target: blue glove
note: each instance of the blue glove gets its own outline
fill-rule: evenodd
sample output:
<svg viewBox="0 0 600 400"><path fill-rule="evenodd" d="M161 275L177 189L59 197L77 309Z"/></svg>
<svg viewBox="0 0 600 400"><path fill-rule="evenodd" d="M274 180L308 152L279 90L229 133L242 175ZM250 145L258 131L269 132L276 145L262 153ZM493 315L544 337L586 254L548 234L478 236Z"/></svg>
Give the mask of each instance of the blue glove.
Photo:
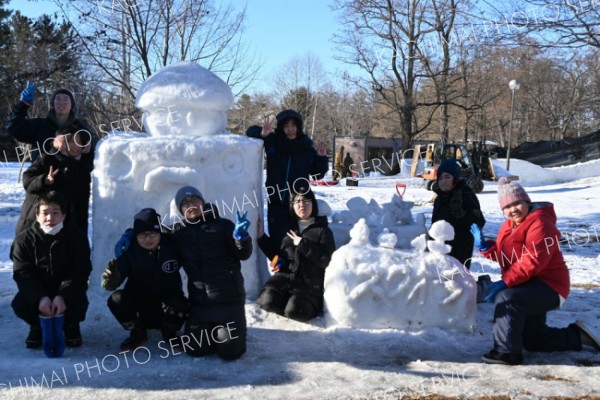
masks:
<svg viewBox="0 0 600 400"><path fill-rule="evenodd" d="M248 229L250 225L250 221L246 218L247 212L246 210L241 216L239 212L240 211L236 211L236 222L233 234L234 238L239 241L244 240L249 236Z"/></svg>
<svg viewBox="0 0 600 400"><path fill-rule="evenodd" d="M471 225L470 231L474 238L475 246L481 251L485 251L491 248L494 242L490 241L486 241L484 237L481 228L475 223Z"/></svg>
<svg viewBox="0 0 600 400"><path fill-rule="evenodd" d="M131 245L131 241L134 239L135 235L132 229L129 229L125 231L121 237L117 242L114 249L115 255L117 258L121 256L130 246Z"/></svg>
<svg viewBox="0 0 600 400"><path fill-rule="evenodd" d="M507 288L507 286L503 280L498 280L500 281L493 282L486 287L486 290L490 293L485 297L484 301L488 303L493 303L496 295L499 292Z"/></svg>
<svg viewBox="0 0 600 400"><path fill-rule="evenodd" d="M34 98L35 93L36 83L33 83L31 86L29 81L27 81L27 86L21 93L20 101L21 101L31 106L33 104Z"/></svg>

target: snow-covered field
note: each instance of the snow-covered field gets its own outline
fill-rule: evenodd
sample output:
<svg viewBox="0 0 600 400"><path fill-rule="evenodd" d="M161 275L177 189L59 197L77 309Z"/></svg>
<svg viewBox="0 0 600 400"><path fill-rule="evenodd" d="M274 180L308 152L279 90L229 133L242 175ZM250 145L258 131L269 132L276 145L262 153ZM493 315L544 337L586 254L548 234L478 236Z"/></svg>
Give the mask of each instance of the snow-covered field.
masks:
<svg viewBox="0 0 600 400"><path fill-rule="evenodd" d="M192 358L157 346L158 332L153 332L147 346L132 353L119 353L119 344L127 335L113 318L105 304L107 295L94 281L89 292L90 308L82 328L84 346L77 349L67 349L62 359L47 359L40 350L25 349L26 324L14 316L10 304L16 290L8 255L24 194L18 179L18 165L4 162L0 167L0 393L0 399L200 399L394 399L406 396L414 398L438 395L462 397L505 396L512 398L544 398L552 396L600 396L600 354L589 351L564 353L525 353L525 365L513 367L483 364L479 357L492 346L491 332L492 304L477 305L476 329L471 333L430 328L417 332L394 330L362 330L327 326L324 316L307 323L301 323L263 312L250 300L246 306L248 325L248 351L239 361L225 362L216 357ZM571 271L572 292L563 309L548 313L549 324L563 327L579 318L600 334L600 169L600 161L554 169L543 169L519 160L511 160L511 173L518 175L533 201L543 200L555 203L559 228L563 235L561 246ZM420 179L396 177L364 177L357 187L315 187L318 197L325 199L334 211L344 210L347 199L358 196L381 203L389 202L395 192L395 183L405 183L408 187L403 199L416 203L412 211L430 216L432 193L425 190ZM504 219L498 205L495 183L486 182L484 192L478 195L487 223L483 233L493 237ZM476 255L471 270L474 274L487 273L498 279L498 267Z"/></svg>

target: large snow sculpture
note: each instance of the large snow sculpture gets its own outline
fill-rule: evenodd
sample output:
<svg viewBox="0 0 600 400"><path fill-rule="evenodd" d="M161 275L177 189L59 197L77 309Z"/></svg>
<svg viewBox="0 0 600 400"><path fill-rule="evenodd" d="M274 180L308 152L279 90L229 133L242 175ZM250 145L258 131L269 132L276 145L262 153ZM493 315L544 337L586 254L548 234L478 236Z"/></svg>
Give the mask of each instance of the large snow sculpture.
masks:
<svg viewBox="0 0 600 400"><path fill-rule="evenodd" d="M92 280L97 284L101 271L113 255L113 246L124 230L132 224L133 215L143 207L154 207L162 216L163 230L174 229L183 219L172 202L175 193L182 185L194 185L201 191L207 201L215 204L221 216L235 220L235 210L248 210L248 217L252 223L251 233L255 238L256 222L262 215L262 142L225 131L225 112L233 103L233 97L227 84L209 71L192 62L182 62L163 68L143 83L138 91L136 105L144 110L144 127L152 136L143 133L110 135L99 142L96 152L93 193L93 256L94 274ZM242 264L248 296L256 296L268 273L266 268L258 269L257 252L253 252L253 256Z"/></svg>
<svg viewBox="0 0 600 400"><path fill-rule="evenodd" d="M383 232L378 236L379 246L373 246L369 240L369 225L361 218L350 231L351 241L334 252L325 276L325 305L328 324L361 328L388 328L418 330L429 327L451 328L463 330L472 330L475 324L476 308L476 283L469 271L456 260L446 254L451 250L444 242L454 235L453 227L444 221L437 221L428 232L435 239L428 242L425 234L412 239L413 250L399 250L394 248L395 240L393 232ZM430 252L424 252L428 246Z"/></svg>

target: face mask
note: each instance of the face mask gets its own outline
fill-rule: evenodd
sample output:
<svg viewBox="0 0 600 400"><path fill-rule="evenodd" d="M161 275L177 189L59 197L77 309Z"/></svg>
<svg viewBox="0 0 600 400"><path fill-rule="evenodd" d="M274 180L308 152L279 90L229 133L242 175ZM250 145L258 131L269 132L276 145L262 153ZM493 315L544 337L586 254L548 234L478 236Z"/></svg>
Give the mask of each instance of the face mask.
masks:
<svg viewBox="0 0 600 400"><path fill-rule="evenodd" d="M55 235L61 231L63 227L63 222L60 222L60 223L52 227L48 227L44 225L40 224L40 227L45 234L52 235L52 236Z"/></svg>

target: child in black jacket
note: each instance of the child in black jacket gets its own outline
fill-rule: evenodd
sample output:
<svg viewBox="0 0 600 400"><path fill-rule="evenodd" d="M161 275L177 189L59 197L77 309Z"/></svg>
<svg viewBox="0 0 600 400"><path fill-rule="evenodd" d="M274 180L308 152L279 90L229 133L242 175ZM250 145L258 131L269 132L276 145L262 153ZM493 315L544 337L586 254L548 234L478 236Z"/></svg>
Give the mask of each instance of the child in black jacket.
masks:
<svg viewBox="0 0 600 400"><path fill-rule="evenodd" d="M184 217L185 226L173 234L188 280L188 287L190 306L190 314L181 340L186 352L193 356L202 356L215 353L224 359L231 360L241 357L246 352L246 330L244 281L241 271L241 261L249 258L252 252L252 241L248 233L249 221L238 213L237 223L220 217L216 208L205 201L201 193L195 187L185 186L178 190L175 198L177 207Z"/></svg>
<svg viewBox="0 0 600 400"><path fill-rule="evenodd" d="M87 234L88 228L88 212L94 155L93 148L93 139L87 131L83 130L77 125L70 125L69 127L59 130L55 141L61 149L51 153L46 153L33 162L23 175L23 182L26 193L19 220L16 229L16 234L18 234L31 226L35 221L35 212L33 206L39 196L52 190L60 192L67 201L69 217L68 223L74 224L81 230Z"/></svg>
<svg viewBox="0 0 600 400"><path fill-rule="evenodd" d="M111 261L102 276L102 286L107 290L116 290L126 278L125 287L112 293L108 300L108 306L115 317L126 330L130 330L130 336L121 343L121 350L133 350L146 341L148 328L160 328L165 342L174 339L187 316L187 300L183 294L177 250L170 236L161 234L160 217L153 208L144 208L134 216L133 234L135 238L128 249L115 260Z"/></svg>
<svg viewBox="0 0 600 400"><path fill-rule="evenodd" d="M323 310L324 280L325 270L329 263L335 248L333 233L328 227L327 217L318 215L318 207L314 193L310 189L302 188L292 195L289 209L290 215L298 228L288 231L278 250L273 241L259 229L259 238L258 243L261 249L272 262L275 274L268 280L261 292L257 301L260 307L267 311L276 313L298 321L306 321L314 317Z"/></svg>
<svg viewBox="0 0 600 400"><path fill-rule="evenodd" d="M49 357L57 357L62 355L63 343L70 347L80 346L82 342L79 323L84 320L88 305L86 293L91 270L90 251L87 235L74 226L64 223L67 214L65 198L54 190L39 196L35 205L36 223L16 237L13 243L10 256L13 262L13 276L19 290L11 303L16 315L30 325L30 331L26 341L26 348L40 348L44 338L44 350ZM40 322L44 324L44 336ZM61 328L64 324L64 339ZM48 342L51 335L54 339Z"/></svg>

